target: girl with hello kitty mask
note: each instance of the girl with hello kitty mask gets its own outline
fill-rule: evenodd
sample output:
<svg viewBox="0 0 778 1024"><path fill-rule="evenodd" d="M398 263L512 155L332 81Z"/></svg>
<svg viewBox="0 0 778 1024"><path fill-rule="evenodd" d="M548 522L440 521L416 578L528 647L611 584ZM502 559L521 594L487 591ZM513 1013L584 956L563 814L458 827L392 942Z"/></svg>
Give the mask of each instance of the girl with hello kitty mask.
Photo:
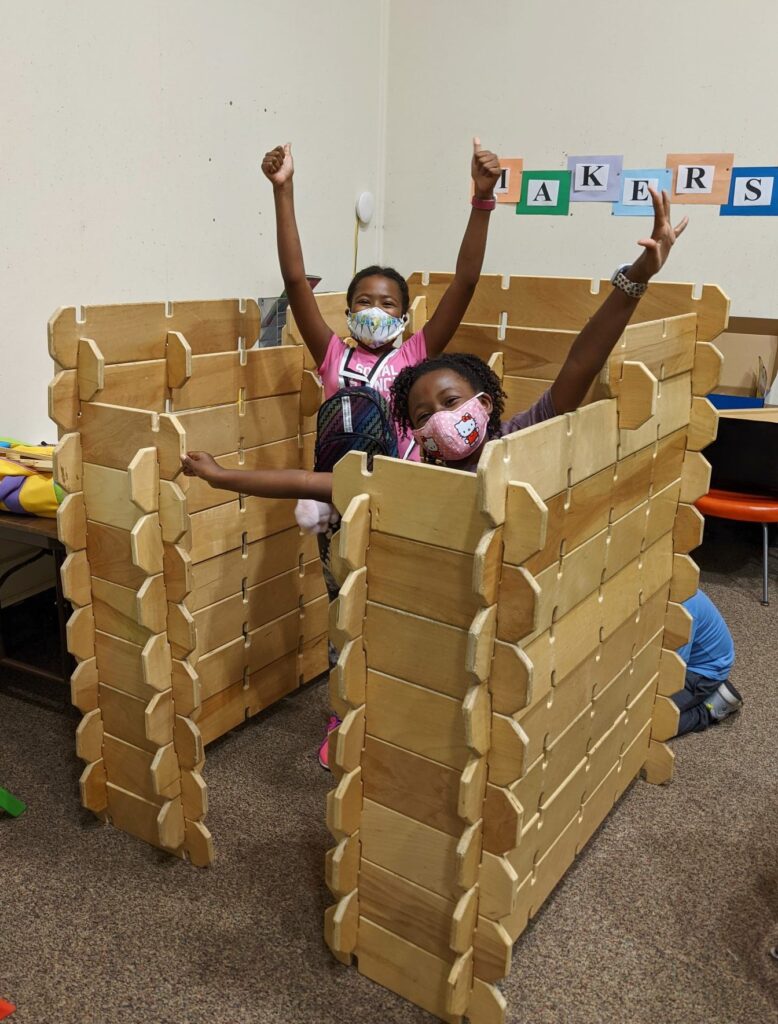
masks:
<svg viewBox="0 0 778 1024"><path fill-rule="evenodd" d="M577 409L602 368L636 308L649 280L662 268L677 237L686 229L686 217L673 229L670 220L670 204L667 193L650 190L654 211L654 223L651 237L639 241L644 250L633 264L621 267L614 276L614 288L576 338L555 381L531 407L505 422L501 421L505 397L498 378L482 360L472 355L446 354L401 371L391 388L394 415L400 430L410 432L421 448L423 460L473 472L487 440L514 432L557 415Z"/></svg>

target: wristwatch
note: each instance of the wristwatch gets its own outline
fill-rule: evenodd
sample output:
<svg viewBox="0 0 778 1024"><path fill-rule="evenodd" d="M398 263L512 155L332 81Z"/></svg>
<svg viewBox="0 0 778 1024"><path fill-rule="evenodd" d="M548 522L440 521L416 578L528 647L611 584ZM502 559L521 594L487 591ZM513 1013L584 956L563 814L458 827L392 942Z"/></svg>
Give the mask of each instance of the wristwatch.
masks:
<svg viewBox="0 0 778 1024"><path fill-rule="evenodd" d="M474 195L471 200L471 204L475 209L490 211L494 210L496 206L496 198L493 196L487 199L480 199Z"/></svg>
<svg viewBox="0 0 778 1024"><path fill-rule="evenodd" d="M614 272L611 278L611 283L632 298L638 299L642 297L646 291L648 286L646 283L640 283L634 282L627 277L625 273L631 266L631 264L622 264Z"/></svg>

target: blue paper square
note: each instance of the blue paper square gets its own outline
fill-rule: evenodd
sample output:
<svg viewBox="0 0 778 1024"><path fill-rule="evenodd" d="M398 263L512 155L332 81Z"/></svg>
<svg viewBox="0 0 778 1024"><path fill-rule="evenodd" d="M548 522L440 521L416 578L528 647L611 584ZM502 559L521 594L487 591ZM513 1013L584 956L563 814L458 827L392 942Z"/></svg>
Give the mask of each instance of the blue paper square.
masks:
<svg viewBox="0 0 778 1024"><path fill-rule="evenodd" d="M653 217L654 213L652 202L646 188L645 182L655 182L657 191L667 190L669 194L671 188L672 174L671 170L666 168L653 168L649 169L622 169L621 180L622 193L619 201L613 203L612 214L619 216L648 216ZM630 200L634 197L640 198L641 202L633 205L631 201L624 202L625 195ZM642 201L645 195L648 199L647 203Z"/></svg>
<svg viewBox="0 0 778 1024"><path fill-rule="evenodd" d="M763 167L733 168L731 174L729 198L727 204L720 206L720 216L778 216L778 167Z"/></svg>

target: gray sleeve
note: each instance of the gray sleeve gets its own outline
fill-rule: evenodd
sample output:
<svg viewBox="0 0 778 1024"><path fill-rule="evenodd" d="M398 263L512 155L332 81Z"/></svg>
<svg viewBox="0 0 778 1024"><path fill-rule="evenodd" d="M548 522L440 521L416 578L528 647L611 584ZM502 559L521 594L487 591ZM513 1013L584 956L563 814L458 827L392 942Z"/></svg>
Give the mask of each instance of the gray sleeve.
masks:
<svg viewBox="0 0 778 1024"><path fill-rule="evenodd" d="M519 413L507 421L501 422L500 436L504 436L552 418L557 415L549 389L547 389L530 408Z"/></svg>

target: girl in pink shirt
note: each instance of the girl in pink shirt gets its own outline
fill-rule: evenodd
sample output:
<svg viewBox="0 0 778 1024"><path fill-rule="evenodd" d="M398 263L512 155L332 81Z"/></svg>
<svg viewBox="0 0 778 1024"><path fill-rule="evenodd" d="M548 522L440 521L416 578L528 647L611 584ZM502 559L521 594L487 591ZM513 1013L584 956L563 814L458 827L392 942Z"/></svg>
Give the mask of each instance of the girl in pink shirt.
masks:
<svg viewBox="0 0 778 1024"><path fill-rule="evenodd" d="M403 343L402 334L408 320L409 294L406 280L393 268L370 266L357 273L347 289L349 339L338 338L324 321L306 277L301 244L296 223L292 182L294 170L290 144L276 147L265 155L261 168L274 187L279 262L289 302L304 341L315 360L323 383L326 399L343 387L369 384L388 400L390 385L401 370L442 352L460 325L478 282L484 257L490 212L495 206L493 191L501 173L498 158L492 153L481 149L479 139L474 137L471 170L474 186L472 208L459 253L453 280L424 328ZM408 433L399 437L399 456L419 461L418 447Z"/></svg>

